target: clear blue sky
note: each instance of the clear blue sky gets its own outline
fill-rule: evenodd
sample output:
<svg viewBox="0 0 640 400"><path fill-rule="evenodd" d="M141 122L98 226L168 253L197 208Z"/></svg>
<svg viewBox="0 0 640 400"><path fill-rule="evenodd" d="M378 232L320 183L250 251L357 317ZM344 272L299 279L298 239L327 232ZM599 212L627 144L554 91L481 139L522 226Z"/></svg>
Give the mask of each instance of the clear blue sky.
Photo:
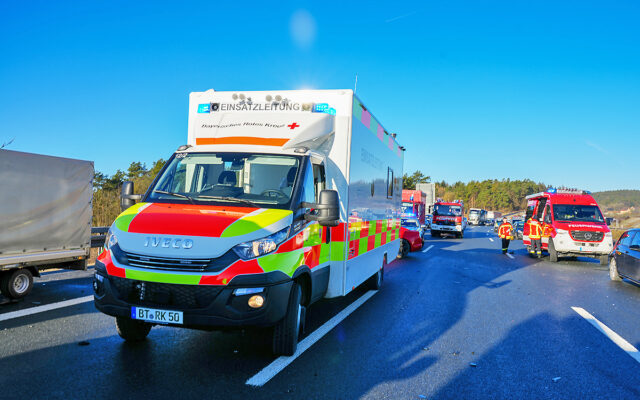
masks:
<svg viewBox="0 0 640 400"><path fill-rule="evenodd" d="M97 170L111 174L137 160L148 163L169 156L177 146L186 142L188 92L210 89L237 90L352 88L358 73L358 94L388 130L397 132L399 142L406 147L405 173L419 169L440 182L492 178L531 179L547 183L597 190L639 188L640 122L640 1L511 1L329 2L294 1L290 2L212 1L193 2L83 1L4 1L0 2L0 143L16 138L8 149L94 160Z"/></svg>

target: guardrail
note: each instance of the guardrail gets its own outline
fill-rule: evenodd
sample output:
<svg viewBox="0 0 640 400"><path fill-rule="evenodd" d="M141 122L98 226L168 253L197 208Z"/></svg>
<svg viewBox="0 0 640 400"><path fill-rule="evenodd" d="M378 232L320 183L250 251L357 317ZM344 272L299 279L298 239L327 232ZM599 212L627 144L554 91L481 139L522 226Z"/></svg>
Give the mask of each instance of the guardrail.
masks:
<svg viewBox="0 0 640 400"><path fill-rule="evenodd" d="M92 227L91 230L92 235L91 238L91 246L92 248L103 247L109 227Z"/></svg>

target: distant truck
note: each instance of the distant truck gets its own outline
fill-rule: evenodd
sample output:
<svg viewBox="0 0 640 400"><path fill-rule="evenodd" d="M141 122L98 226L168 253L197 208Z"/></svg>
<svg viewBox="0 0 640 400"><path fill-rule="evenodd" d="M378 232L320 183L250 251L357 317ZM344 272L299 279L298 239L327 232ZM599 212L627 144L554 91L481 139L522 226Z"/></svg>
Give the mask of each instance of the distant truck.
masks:
<svg viewBox="0 0 640 400"><path fill-rule="evenodd" d="M418 219L420 223L420 225L425 226L425 220L426 212L425 201L426 197L425 193L419 190L402 190L402 216L408 218L412 217Z"/></svg>
<svg viewBox="0 0 640 400"><path fill-rule="evenodd" d="M447 202L439 200L434 205L431 227L431 233L432 237L439 237L444 233L450 233L459 238L463 238L465 225L464 224L464 205L462 201L458 200L451 202Z"/></svg>
<svg viewBox="0 0 640 400"><path fill-rule="evenodd" d="M496 220L500 219L502 217L502 213L501 212L493 211L487 211L487 219Z"/></svg>
<svg viewBox="0 0 640 400"><path fill-rule="evenodd" d="M93 162L5 150L0 150L0 289L3 295L12 299L19 299L29 294L32 289L34 276L39 277L39 269L52 268L85 269L91 246L91 240Z"/></svg>
<svg viewBox="0 0 640 400"><path fill-rule="evenodd" d="M562 256L584 256L598 258L602 265L608 265L609 256L613 249L613 238L610 230L597 203L588 191L549 188L547 191L527 196L526 220L535 215L546 228L548 234L542 237L542 249L549 251L550 261L555 262ZM531 242L526 224L523 233L523 244L530 248Z"/></svg>
<svg viewBox="0 0 640 400"><path fill-rule="evenodd" d="M469 212L469 214L468 221L469 225L485 225L485 223L487 219L487 211L483 209L475 208L471 208Z"/></svg>

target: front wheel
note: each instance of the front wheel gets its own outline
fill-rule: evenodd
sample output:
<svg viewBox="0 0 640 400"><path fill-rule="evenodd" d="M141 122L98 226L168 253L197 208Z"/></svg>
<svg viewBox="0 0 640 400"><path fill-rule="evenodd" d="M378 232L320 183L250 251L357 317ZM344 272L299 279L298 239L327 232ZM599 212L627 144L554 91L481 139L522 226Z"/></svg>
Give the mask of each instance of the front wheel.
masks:
<svg viewBox="0 0 640 400"><path fill-rule="evenodd" d="M609 275L611 280L614 281L621 281L621 278L618 273L617 267L617 263L615 257L613 257L610 262L609 265Z"/></svg>
<svg viewBox="0 0 640 400"><path fill-rule="evenodd" d="M397 258L402 259L406 257L410 251L410 244L406 239L402 239L402 240Z"/></svg>
<svg viewBox="0 0 640 400"><path fill-rule="evenodd" d="M5 296L14 299L19 299L28 295L31 291L33 287L33 274L27 269L17 269L5 272L0 283L0 289Z"/></svg>
<svg viewBox="0 0 640 400"><path fill-rule="evenodd" d="M367 288L371 290L379 290L381 287L383 281L384 275L384 268L380 268L375 274L370 277L366 283Z"/></svg>
<svg viewBox="0 0 640 400"><path fill-rule="evenodd" d="M139 342L144 340L148 335L151 329L152 325L143 321L133 320L129 318L125 317L116 317L116 326L119 336L128 342Z"/></svg>
<svg viewBox="0 0 640 400"><path fill-rule="evenodd" d="M274 327L273 338L273 351L274 355L292 356L296 352L299 336L305 315L305 308L302 304L302 291L300 286L294 282L291 292L286 314L284 318Z"/></svg>
<svg viewBox="0 0 640 400"><path fill-rule="evenodd" d="M432 229L431 234L431 236L434 237L439 238L441 235L442 234L438 231L433 231Z"/></svg>
<svg viewBox="0 0 640 400"><path fill-rule="evenodd" d="M557 262L558 260L558 254L555 248L555 246L553 242L553 240L549 239L548 245L549 259L552 262Z"/></svg>

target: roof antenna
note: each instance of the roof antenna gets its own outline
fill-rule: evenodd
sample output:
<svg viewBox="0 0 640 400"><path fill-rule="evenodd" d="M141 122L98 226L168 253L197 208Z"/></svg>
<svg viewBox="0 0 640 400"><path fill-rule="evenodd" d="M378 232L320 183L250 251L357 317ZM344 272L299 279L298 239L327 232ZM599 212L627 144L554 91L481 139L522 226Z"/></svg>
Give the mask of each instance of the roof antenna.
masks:
<svg viewBox="0 0 640 400"><path fill-rule="evenodd" d="M358 76L356 72L355 77L354 93L354 95L357 91L357 86Z"/></svg>

